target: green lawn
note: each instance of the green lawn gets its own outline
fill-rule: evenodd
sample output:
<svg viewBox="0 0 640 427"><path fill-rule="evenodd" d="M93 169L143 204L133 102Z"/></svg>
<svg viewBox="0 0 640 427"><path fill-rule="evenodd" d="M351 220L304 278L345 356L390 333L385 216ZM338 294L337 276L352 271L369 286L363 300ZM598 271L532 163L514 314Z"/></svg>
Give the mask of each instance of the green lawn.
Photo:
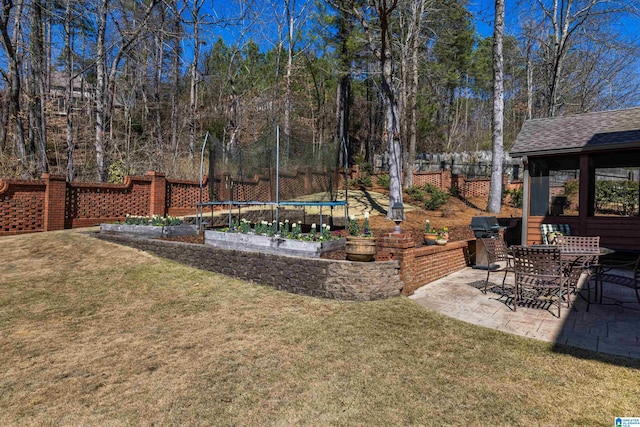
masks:
<svg viewBox="0 0 640 427"><path fill-rule="evenodd" d="M469 325L428 311L406 298L364 303L346 303L293 295L166 261L133 249L103 242L75 230L0 238L0 425L462 425L612 425L615 416L640 416L640 362L577 351L554 352L551 345Z"/></svg>

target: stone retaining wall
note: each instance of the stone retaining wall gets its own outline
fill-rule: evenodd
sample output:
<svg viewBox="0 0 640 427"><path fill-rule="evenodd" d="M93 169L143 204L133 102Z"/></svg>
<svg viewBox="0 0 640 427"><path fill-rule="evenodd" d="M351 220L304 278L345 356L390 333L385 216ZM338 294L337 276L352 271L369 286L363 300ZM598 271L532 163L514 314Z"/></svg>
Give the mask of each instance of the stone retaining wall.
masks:
<svg viewBox="0 0 640 427"><path fill-rule="evenodd" d="M319 259L312 259L255 252L245 252L215 248L206 245L157 240L146 240L114 235L96 234L98 238L136 248L194 267L266 285L277 289L299 294L333 299L362 301L382 299L399 295L403 285L400 278L398 262L394 261L365 263Z"/></svg>

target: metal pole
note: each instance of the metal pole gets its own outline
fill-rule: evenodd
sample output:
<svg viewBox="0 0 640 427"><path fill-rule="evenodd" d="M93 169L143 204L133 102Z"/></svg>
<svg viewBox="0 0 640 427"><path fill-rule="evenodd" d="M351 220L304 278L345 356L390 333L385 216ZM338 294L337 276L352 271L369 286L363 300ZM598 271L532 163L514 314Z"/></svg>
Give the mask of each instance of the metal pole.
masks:
<svg viewBox="0 0 640 427"><path fill-rule="evenodd" d="M203 166L204 152L209 135L209 133L207 130L204 140L201 151L200 168L199 201L200 207L203 202ZM198 210L196 210L196 225L200 231L202 220L203 219L198 217Z"/></svg>
<svg viewBox="0 0 640 427"><path fill-rule="evenodd" d="M345 173L345 206L344 210L345 214L344 222L345 230L347 226L348 212L348 152L345 139L343 136L342 143L344 150Z"/></svg>
<svg viewBox="0 0 640 427"><path fill-rule="evenodd" d="M279 126L276 126L276 189L275 193L276 199L276 210L275 217L276 229L279 230L279 163L280 161L279 157L280 137Z"/></svg>
<svg viewBox="0 0 640 427"><path fill-rule="evenodd" d="M229 204L229 209L228 226L231 231L232 225L232 210L233 206L232 202L233 196L233 180L231 180Z"/></svg>

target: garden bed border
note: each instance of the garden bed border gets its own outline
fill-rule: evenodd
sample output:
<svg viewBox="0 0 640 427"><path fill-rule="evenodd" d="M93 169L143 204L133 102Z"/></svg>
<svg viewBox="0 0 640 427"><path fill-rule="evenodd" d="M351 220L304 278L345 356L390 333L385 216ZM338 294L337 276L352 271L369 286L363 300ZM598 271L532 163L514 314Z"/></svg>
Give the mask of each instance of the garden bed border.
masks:
<svg viewBox="0 0 640 427"><path fill-rule="evenodd" d="M276 289L298 294L340 300L364 301L383 299L399 295L403 286L397 261L375 262L366 263L290 256L258 252L249 252L217 248L208 245L153 239L144 239L115 234L95 233L97 238L139 249L193 267L263 284Z"/></svg>

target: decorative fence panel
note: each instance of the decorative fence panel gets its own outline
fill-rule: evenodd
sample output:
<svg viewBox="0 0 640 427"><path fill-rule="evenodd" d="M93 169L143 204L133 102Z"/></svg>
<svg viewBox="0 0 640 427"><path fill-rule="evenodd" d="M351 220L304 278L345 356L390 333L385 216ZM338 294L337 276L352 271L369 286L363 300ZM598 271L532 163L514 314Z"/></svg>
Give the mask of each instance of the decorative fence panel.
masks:
<svg viewBox="0 0 640 427"><path fill-rule="evenodd" d="M122 221L127 214L144 216L159 215L181 216L195 214L196 206L200 199L201 190L199 181L175 180L167 179L163 173L149 172L144 176L127 176L123 184L67 182L63 176L44 174L41 180L28 181L16 180L0 180L0 236L61 229L92 226L104 222ZM268 174L256 176L241 183L231 182L223 175L219 175L210 181L205 177L202 188L202 201L209 202L209 185L213 185L215 198L220 201L228 200L275 201L275 185ZM325 173L306 168L281 174L280 191L282 201L316 192L326 191L328 178ZM344 182L341 176L335 176L338 187Z"/></svg>
<svg viewBox="0 0 640 427"><path fill-rule="evenodd" d="M7 180L0 180L0 235L9 235L43 231L45 197L46 183L39 181Z"/></svg>

